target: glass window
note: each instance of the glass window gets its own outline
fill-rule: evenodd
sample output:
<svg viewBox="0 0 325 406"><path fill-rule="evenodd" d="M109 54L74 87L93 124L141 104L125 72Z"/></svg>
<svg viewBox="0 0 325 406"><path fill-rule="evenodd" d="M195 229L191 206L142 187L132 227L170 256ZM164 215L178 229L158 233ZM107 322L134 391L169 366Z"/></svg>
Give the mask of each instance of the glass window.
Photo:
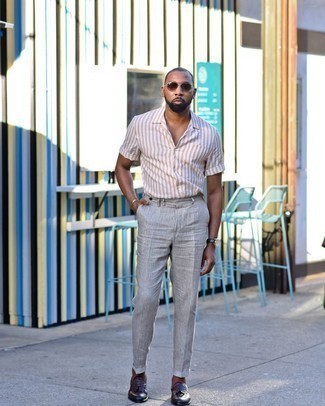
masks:
<svg viewBox="0 0 325 406"><path fill-rule="evenodd" d="M160 90L164 79L164 73L157 73L133 71L128 71L127 80L127 94L128 98L127 113L127 123L128 125L134 116L162 106L164 104L164 100L162 99Z"/></svg>

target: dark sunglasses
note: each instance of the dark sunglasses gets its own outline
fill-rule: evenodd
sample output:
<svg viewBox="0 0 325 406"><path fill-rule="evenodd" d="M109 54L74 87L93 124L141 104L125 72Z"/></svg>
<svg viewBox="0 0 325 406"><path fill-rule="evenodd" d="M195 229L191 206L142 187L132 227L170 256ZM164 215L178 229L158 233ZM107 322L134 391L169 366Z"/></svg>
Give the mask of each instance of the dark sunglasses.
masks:
<svg viewBox="0 0 325 406"><path fill-rule="evenodd" d="M180 86L183 92L190 92L193 88L192 84L188 82L186 82L179 84L176 82L169 82L165 85L169 91L175 91Z"/></svg>

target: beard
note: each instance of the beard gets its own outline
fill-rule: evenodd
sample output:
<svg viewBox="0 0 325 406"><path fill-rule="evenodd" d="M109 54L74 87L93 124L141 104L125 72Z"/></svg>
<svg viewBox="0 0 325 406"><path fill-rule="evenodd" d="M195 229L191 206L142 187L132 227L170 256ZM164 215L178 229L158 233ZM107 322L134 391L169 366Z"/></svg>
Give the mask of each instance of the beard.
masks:
<svg viewBox="0 0 325 406"><path fill-rule="evenodd" d="M191 103L192 101L192 99L191 98L188 102L184 101L180 103L176 103L172 101L170 102L166 100L166 97L165 100L166 103L173 112L178 113L184 112Z"/></svg>

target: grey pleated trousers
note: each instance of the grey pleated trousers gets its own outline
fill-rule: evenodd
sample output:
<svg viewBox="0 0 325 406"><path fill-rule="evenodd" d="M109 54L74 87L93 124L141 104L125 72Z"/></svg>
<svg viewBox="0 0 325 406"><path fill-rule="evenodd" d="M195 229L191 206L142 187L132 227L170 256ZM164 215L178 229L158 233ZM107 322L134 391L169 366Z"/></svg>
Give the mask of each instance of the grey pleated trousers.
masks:
<svg viewBox="0 0 325 406"><path fill-rule="evenodd" d="M195 320L202 256L206 241L208 231L209 213L203 196L199 195L192 198L178 199L156 199L145 196L151 203L147 206L140 206L137 211L138 227L137 254L137 276L138 290L133 302L134 308L132 323L133 355L133 367L136 373L141 373L145 371L148 352L153 336L155 319L158 308L162 279L168 257L172 259L171 278L173 289L174 310L173 353L173 374L180 377L185 377L189 375L194 338Z"/></svg>

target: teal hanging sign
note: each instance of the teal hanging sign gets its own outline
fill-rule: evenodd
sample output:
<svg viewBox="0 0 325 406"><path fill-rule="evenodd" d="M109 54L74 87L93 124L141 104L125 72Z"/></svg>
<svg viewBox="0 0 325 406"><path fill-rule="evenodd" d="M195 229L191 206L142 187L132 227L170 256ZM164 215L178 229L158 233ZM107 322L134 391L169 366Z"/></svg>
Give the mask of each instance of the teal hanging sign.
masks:
<svg viewBox="0 0 325 406"><path fill-rule="evenodd" d="M201 62L197 62L197 83L196 106L196 114L208 122L216 128L221 137L222 135L222 77L221 64L217 63Z"/></svg>

